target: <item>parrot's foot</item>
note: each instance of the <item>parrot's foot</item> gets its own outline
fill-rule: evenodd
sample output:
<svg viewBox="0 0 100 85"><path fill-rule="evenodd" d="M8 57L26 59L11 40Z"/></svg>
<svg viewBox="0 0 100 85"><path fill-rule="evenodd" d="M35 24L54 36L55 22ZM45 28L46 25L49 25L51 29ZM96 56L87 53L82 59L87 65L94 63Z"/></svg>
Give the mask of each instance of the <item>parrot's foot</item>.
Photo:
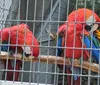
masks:
<svg viewBox="0 0 100 85"><path fill-rule="evenodd" d="M9 55L9 53L4 51L0 51L0 55L4 55L2 56L6 55Z"/></svg>
<svg viewBox="0 0 100 85"><path fill-rule="evenodd" d="M76 59L74 60L76 65L77 63L78 65L81 64L81 61Z"/></svg>
<svg viewBox="0 0 100 85"><path fill-rule="evenodd" d="M16 53L18 54L13 54L14 57L22 59L23 57L26 61L27 59L30 60L34 59L34 56L30 56L26 57L28 56L24 56L20 53Z"/></svg>
<svg viewBox="0 0 100 85"><path fill-rule="evenodd" d="M31 60L35 58L34 56L30 56L26 58L29 59Z"/></svg>
<svg viewBox="0 0 100 85"><path fill-rule="evenodd" d="M9 56L13 56L15 58L20 58L21 59L22 58L22 54L20 53L16 53L15 50L11 49L10 48L9 55Z"/></svg>
<svg viewBox="0 0 100 85"><path fill-rule="evenodd" d="M14 57L19 58L21 59L22 57L23 56L19 53L15 54L13 54Z"/></svg>
<svg viewBox="0 0 100 85"><path fill-rule="evenodd" d="M25 52L25 57L23 58L31 60L34 59L34 56L31 56L31 54L26 54Z"/></svg>
<svg viewBox="0 0 100 85"><path fill-rule="evenodd" d="M73 59L69 58L70 63L72 64L72 63L75 65L80 65L81 64L81 60L79 59ZM73 63L73 62L74 62L75 63Z"/></svg>
<svg viewBox="0 0 100 85"><path fill-rule="evenodd" d="M34 56L27 56L29 57L24 56L23 58L26 60L31 60L35 58Z"/></svg>

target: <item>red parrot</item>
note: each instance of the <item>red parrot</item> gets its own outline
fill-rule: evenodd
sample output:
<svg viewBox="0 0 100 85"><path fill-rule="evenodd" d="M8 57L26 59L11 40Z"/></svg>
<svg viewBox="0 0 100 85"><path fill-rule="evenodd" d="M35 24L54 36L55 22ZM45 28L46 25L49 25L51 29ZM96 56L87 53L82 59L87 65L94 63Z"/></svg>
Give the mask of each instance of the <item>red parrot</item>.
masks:
<svg viewBox="0 0 100 85"><path fill-rule="evenodd" d="M32 32L31 32L29 28L26 24L22 23L22 24L14 26L7 28L5 28L1 29L1 36L2 44L10 44L10 48L8 48L12 51L14 51L13 56L16 57L15 51L17 46L17 53L22 53L22 54L24 53L27 58L31 55L35 57L38 57L39 53L39 44L37 40L34 36ZM7 74L7 80L13 80L13 77L14 73L13 75L14 72L12 71L8 71ZM20 60L16 60L15 70L21 70L20 69L22 62ZM8 60L8 63L7 69L10 70L14 70L13 66L12 68L12 64L11 60ZM19 76L19 72L17 72L15 71L15 77L14 80L17 81L18 81ZM7 52L8 50L7 46L2 46L1 50L4 51L6 50ZM7 61L5 61L5 65L6 67L6 63Z"/></svg>
<svg viewBox="0 0 100 85"><path fill-rule="evenodd" d="M88 9L82 8L79 9L74 11L73 11L69 14L67 22L66 22L60 26L57 32L57 35L62 36L62 47L63 47L66 47L65 52L66 52L65 54L66 58L72 58L77 59L81 58L82 54L82 50L83 52L83 59L88 60L89 58L89 52L87 50L83 50L81 49L82 47L82 42L81 38L83 34L85 34L89 35L89 33L95 31L97 28L98 26L99 25L94 22L99 22L100 20L97 14L92 11ZM74 78L73 83L72 85L76 85L80 85L80 78L81 77L77 76L74 75ZM79 68L73 67L73 74L78 74L79 74L80 70L79 72ZM68 76L68 85L71 85L71 80L71 76ZM66 72L69 73L71 73L72 67L68 67L70 68L67 68ZM62 48L62 49L64 53L64 49ZM86 47L84 44L83 47ZM58 38L59 40L59 37Z"/></svg>

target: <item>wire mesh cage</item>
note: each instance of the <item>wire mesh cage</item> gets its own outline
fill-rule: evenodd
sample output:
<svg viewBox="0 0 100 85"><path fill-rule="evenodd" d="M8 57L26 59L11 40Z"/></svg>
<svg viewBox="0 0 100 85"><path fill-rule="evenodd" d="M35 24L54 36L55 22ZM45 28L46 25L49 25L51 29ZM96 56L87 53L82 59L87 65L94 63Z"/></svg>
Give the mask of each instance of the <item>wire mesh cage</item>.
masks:
<svg viewBox="0 0 100 85"><path fill-rule="evenodd" d="M15 85L39 85L37 84L44 85L95 85L99 85L99 56L100 36L99 23L100 21L99 17L100 13L99 11L100 1L98 0L0 0L0 55L0 85L6 85L10 84Z"/></svg>

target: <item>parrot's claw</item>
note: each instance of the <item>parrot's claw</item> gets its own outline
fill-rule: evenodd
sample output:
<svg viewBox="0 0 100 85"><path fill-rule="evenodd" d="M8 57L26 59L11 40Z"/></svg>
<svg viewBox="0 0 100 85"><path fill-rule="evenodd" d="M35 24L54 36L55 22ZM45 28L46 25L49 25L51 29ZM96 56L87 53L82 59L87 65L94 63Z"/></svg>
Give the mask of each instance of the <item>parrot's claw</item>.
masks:
<svg viewBox="0 0 100 85"><path fill-rule="evenodd" d="M27 57L26 56L22 57L26 60L27 60Z"/></svg>
<svg viewBox="0 0 100 85"><path fill-rule="evenodd" d="M22 57L23 56L19 53L15 54L13 54L14 57L19 58L21 59Z"/></svg>
<svg viewBox="0 0 100 85"><path fill-rule="evenodd" d="M74 60L75 62L73 63L77 64L81 64L81 61L76 59Z"/></svg>
<svg viewBox="0 0 100 85"><path fill-rule="evenodd" d="M30 56L26 58L29 59L31 60L34 59L34 56Z"/></svg>
<svg viewBox="0 0 100 85"><path fill-rule="evenodd" d="M29 57L24 56L23 58L26 60L31 60L35 58L34 56L27 56Z"/></svg>
<svg viewBox="0 0 100 85"><path fill-rule="evenodd" d="M2 56L6 55L9 55L9 53L4 51L0 51L0 55L4 55Z"/></svg>
<svg viewBox="0 0 100 85"><path fill-rule="evenodd" d="M81 63L80 59L69 59L71 64L73 61L75 65L76 64L77 66L77 64L81 64Z"/></svg>

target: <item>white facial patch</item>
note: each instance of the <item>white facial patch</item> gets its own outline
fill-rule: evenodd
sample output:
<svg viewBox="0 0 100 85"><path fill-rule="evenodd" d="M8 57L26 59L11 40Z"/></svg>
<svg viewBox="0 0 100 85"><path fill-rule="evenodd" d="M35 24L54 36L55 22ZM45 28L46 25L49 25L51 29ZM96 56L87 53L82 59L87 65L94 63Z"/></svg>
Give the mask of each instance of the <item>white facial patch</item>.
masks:
<svg viewBox="0 0 100 85"><path fill-rule="evenodd" d="M87 19L86 24L90 26L91 28L90 32L91 32L95 31L98 27L98 24L95 23L96 21L95 17L92 15ZM94 23L94 24L93 25L93 23Z"/></svg>
<svg viewBox="0 0 100 85"><path fill-rule="evenodd" d="M94 16L92 15L86 20L86 24L90 26L91 25L95 22L96 22L96 20Z"/></svg>
<svg viewBox="0 0 100 85"><path fill-rule="evenodd" d="M26 47L22 47L22 48L26 54L31 54L31 48L28 46L24 46Z"/></svg>

